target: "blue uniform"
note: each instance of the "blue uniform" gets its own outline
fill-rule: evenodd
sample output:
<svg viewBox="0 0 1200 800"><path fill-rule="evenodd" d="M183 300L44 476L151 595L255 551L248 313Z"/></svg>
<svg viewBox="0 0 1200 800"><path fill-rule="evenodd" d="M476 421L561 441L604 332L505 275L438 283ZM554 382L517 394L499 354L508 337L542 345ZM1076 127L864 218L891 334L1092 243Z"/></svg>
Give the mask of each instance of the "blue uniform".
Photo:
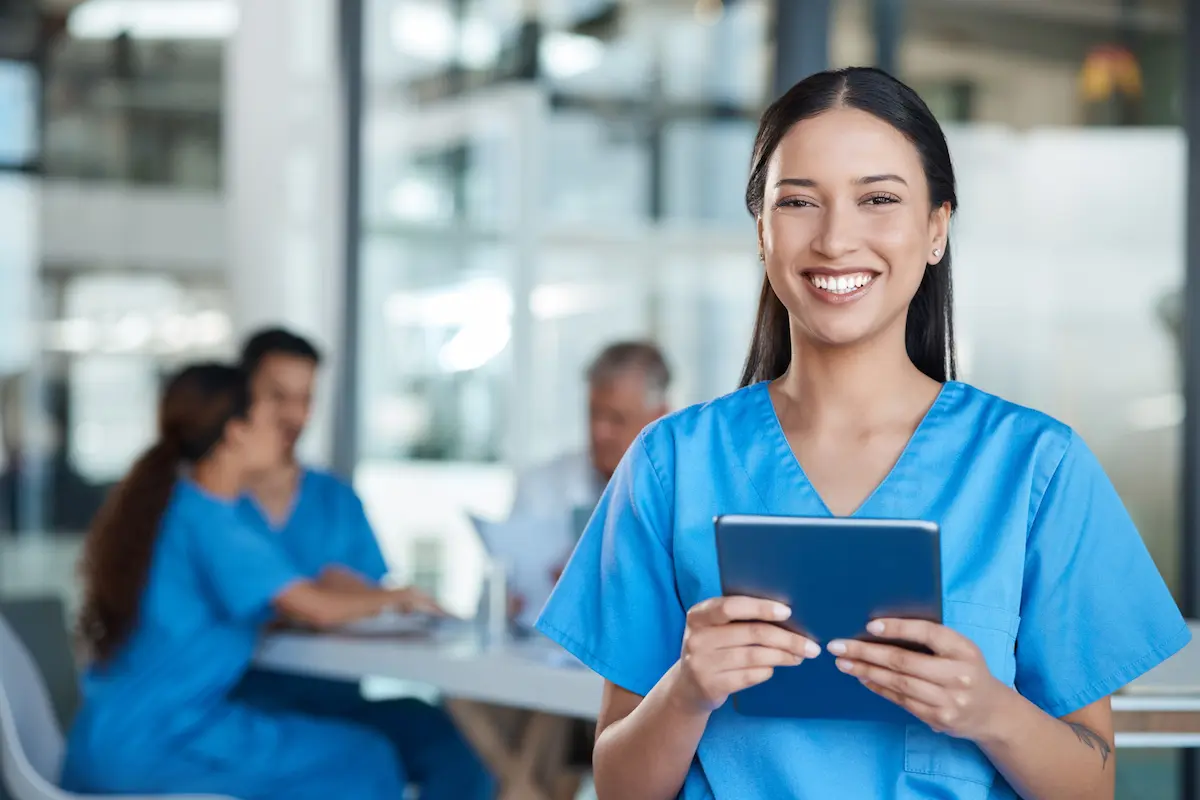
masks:
<svg viewBox="0 0 1200 800"><path fill-rule="evenodd" d="M110 662L89 668L84 679L82 707L69 735L63 774L64 789L90 793L214 793L246 800L324 800L335 797L393 800L402 797L406 781L394 748L385 736L365 726L303 714L270 712L233 700L228 696L250 664L273 600L291 583L303 578L276 543L240 522L235 505L212 498L188 481L179 482L163 519L135 631Z"/></svg>
<svg viewBox="0 0 1200 800"><path fill-rule="evenodd" d="M348 568L373 582L379 582L389 571L359 497L350 486L335 476L317 470L305 469L301 474L292 508L287 518L277 525L271 522L253 498L246 496L240 503L239 512L246 523L276 537L293 564L306 576L314 578L332 564Z"/></svg>
<svg viewBox="0 0 1200 800"><path fill-rule="evenodd" d="M233 691L236 700L271 713L300 713L356 723L380 732L393 747L408 778L420 787L422 800L483 800L495 795L495 781L444 710L413 697L373 702L364 698L357 683L251 669ZM328 473L307 469L302 472L290 515L274 524L251 496L241 499L237 512L243 523L277 544L301 574L313 579L329 566L345 567L378 584L389 571L359 497L348 484Z"/></svg>
<svg viewBox="0 0 1200 800"><path fill-rule="evenodd" d="M1068 427L1036 412L1006 402L960 383L946 385L890 473L854 515L863 517L929 519L942 525L944 622L978 644L992 673L1052 716L1060 717L1107 696L1183 647L1191 636L1125 509L1092 453ZM737 513L820 516L830 513L807 479L787 443L764 382L704 405L687 409L648 427L628 452L539 621L539 627L606 679L640 696L648 693L679 657L687 608L721 593L711 520L717 515ZM686 800L771 797L975 800L1017 797L974 743L934 733L928 726L742 718L728 702L712 715L681 793Z"/></svg>

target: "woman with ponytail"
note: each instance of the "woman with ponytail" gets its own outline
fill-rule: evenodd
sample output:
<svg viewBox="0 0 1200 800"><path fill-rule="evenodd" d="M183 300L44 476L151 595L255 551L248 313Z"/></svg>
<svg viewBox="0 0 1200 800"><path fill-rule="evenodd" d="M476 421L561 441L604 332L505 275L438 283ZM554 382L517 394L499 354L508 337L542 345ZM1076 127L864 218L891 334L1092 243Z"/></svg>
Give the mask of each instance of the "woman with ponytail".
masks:
<svg viewBox="0 0 1200 800"><path fill-rule="evenodd" d="M283 458L283 437L268 405L250 406L246 379L238 369L206 363L184 369L168 383L161 405L159 439L138 461L101 511L86 542L82 567L84 598L79 627L93 659L84 680L84 703L69 736L64 774L65 789L96 794L219 794L247 800L326 800L333 797L400 800L407 785L396 752L383 734L345 722L296 714L278 714L240 704L228 696L250 665L263 625L276 616L323 629L389 609L437 611L429 600L412 592L362 588L341 589L319 584L298 574L274 541L239 522L235 505L248 482Z"/></svg>
<svg viewBox="0 0 1200 800"><path fill-rule="evenodd" d="M607 680L593 762L600 800L792 798L1111 800L1114 790L1112 692L1182 648L1191 635L1130 519L1095 457L1068 426L954 380L950 223L957 201L949 149L937 121L913 90L876 69L854 68L815 74L793 87L763 114L745 199L756 224L764 287L740 391L653 423L626 453L539 622L539 627ZM863 638L816 643L778 625L792 610L767 600L722 596L712 519L728 514L933 520L941 526L944 624L895 618L872 621L870 633L921 644L929 655ZM826 658L863 686L910 712L912 723L757 718L739 715L727 698L783 669L809 670L811 658Z"/></svg>

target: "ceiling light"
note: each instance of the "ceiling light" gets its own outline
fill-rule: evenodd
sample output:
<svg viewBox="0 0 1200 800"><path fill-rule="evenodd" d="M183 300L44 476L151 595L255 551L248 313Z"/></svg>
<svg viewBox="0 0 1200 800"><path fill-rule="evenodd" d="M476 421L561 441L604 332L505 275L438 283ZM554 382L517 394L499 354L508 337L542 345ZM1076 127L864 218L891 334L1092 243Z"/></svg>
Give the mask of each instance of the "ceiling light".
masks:
<svg viewBox="0 0 1200 800"><path fill-rule="evenodd" d="M585 73L596 68L603 59L605 47L601 41L593 37L561 32L552 32L547 34L541 43L539 56L543 69L553 78L564 79Z"/></svg>
<svg viewBox="0 0 1200 800"><path fill-rule="evenodd" d="M456 50L456 25L450 13L445 7L428 3L406 3L394 9L390 19L390 32L393 44L401 52L412 57L435 62L446 62L452 58Z"/></svg>

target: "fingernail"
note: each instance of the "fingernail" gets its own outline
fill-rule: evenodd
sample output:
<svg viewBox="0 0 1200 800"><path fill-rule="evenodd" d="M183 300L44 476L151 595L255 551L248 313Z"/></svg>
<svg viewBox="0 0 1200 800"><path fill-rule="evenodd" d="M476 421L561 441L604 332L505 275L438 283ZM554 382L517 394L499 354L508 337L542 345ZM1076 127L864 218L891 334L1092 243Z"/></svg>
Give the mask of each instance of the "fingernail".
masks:
<svg viewBox="0 0 1200 800"><path fill-rule="evenodd" d="M878 620L874 620L867 624L867 631L875 635L879 635L883 633L885 629L885 626L883 622Z"/></svg>
<svg viewBox="0 0 1200 800"><path fill-rule="evenodd" d="M836 664L837 668L842 671L848 673L852 673L854 668L853 663L845 659L837 659Z"/></svg>
<svg viewBox="0 0 1200 800"><path fill-rule="evenodd" d="M784 620L791 616L791 610L787 606L780 604L775 604L773 608L773 614L776 620Z"/></svg>
<svg viewBox="0 0 1200 800"><path fill-rule="evenodd" d="M842 641L837 640L830 642L827 646L827 650L834 655L840 655L846 653L846 644Z"/></svg>
<svg viewBox="0 0 1200 800"><path fill-rule="evenodd" d="M805 655L809 658L815 658L820 654L821 648L814 642L808 641L805 646Z"/></svg>

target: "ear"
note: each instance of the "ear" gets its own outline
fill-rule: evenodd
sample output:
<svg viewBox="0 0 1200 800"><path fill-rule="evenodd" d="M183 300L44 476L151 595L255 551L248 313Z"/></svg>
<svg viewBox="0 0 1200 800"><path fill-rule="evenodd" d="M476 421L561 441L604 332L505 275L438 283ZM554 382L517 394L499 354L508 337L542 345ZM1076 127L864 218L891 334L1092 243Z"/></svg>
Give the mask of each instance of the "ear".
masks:
<svg viewBox="0 0 1200 800"><path fill-rule="evenodd" d="M951 212L951 205L947 202L932 211L929 226L929 243L927 259L928 264L935 265L941 262L947 250Z"/></svg>
<svg viewBox="0 0 1200 800"><path fill-rule="evenodd" d="M758 250L759 261L765 261L764 223L763 216L761 213L756 216L756 223Z"/></svg>

